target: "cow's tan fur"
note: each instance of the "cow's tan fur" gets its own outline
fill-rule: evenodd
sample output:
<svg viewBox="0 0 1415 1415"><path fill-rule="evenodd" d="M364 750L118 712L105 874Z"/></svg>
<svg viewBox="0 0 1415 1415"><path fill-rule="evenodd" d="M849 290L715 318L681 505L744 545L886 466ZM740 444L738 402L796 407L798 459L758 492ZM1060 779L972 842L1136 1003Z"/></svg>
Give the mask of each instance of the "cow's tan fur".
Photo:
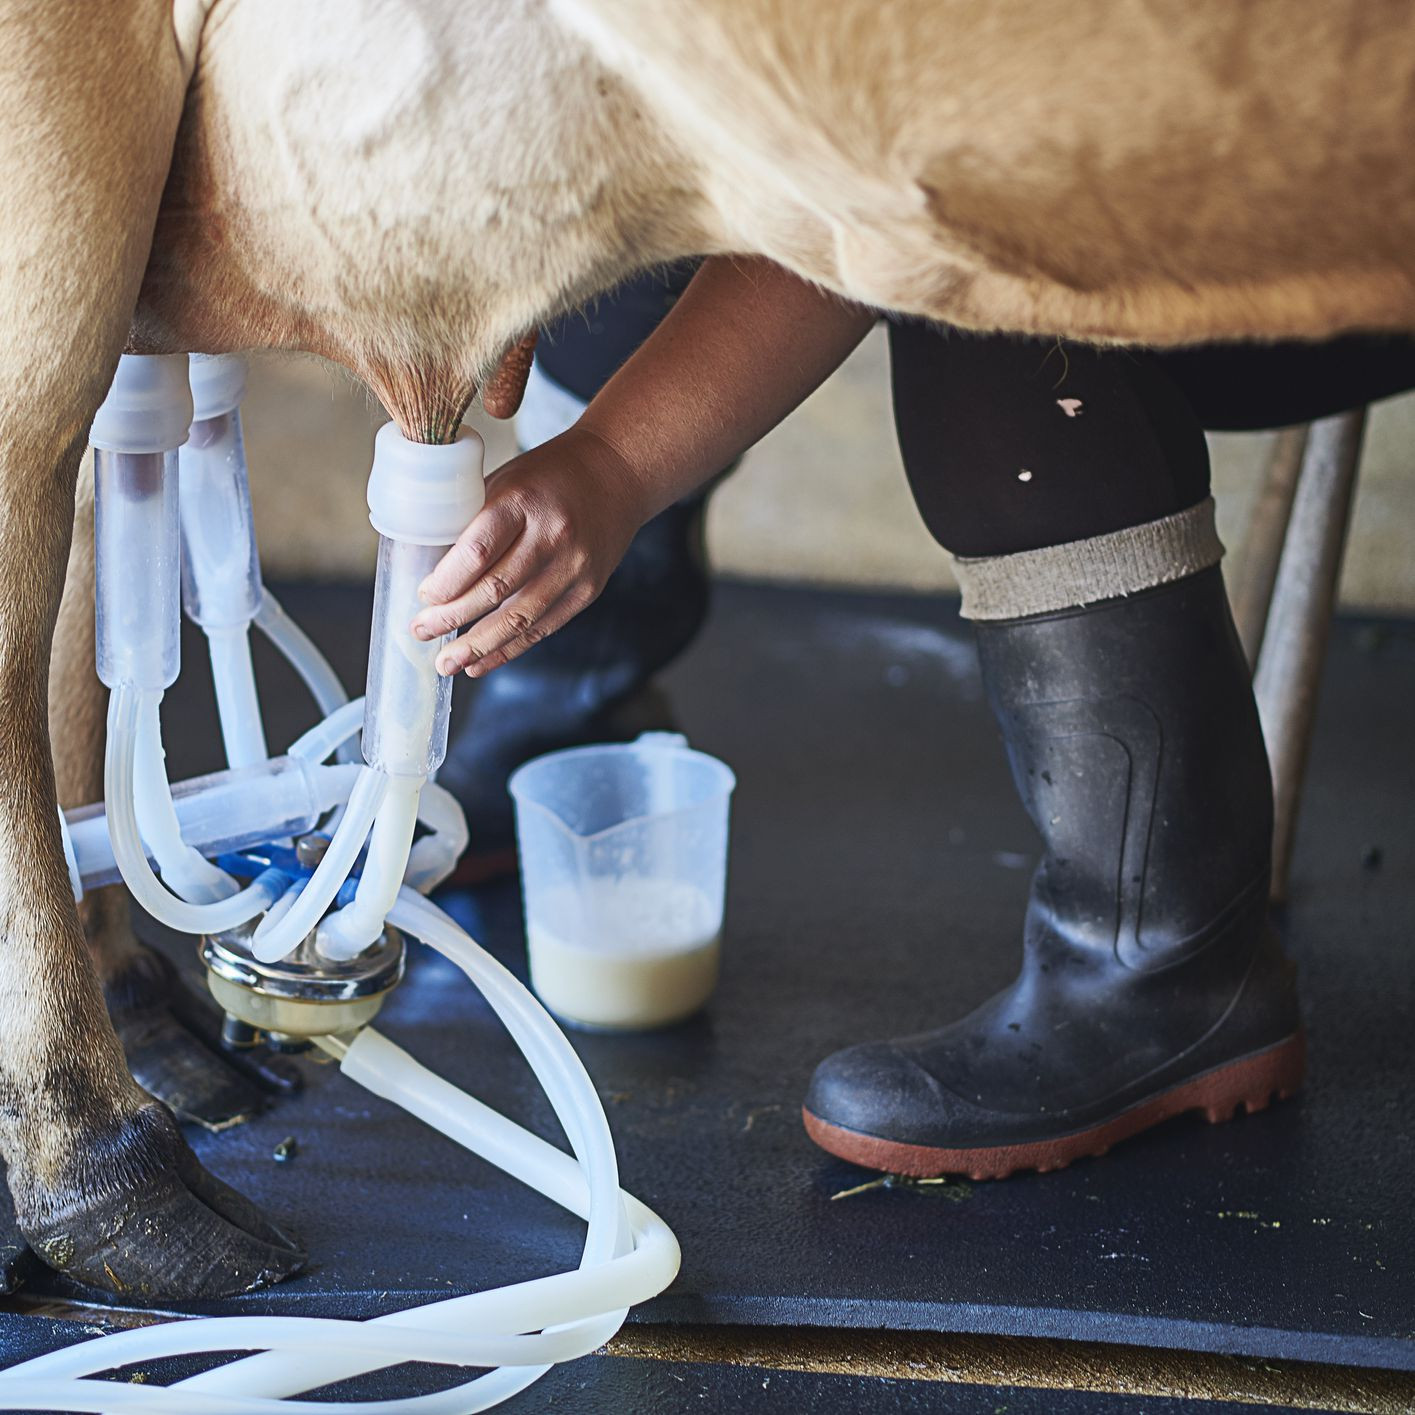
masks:
<svg viewBox="0 0 1415 1415"><path fill-rule="evenodd" d="M0 1139L23 1220L61 1197L83 1205L81 1136L142 1104L104 1015L60 856L45 718L46 678L83 438L126 336L147 351L305 348L336 359L369 383L410 435L437 440L454 428L483 375L513 338L635 269L689 253L759 252L854 299L976 327L1153 342L1415 328L1415 11L1401 0L1077 0L1067 7L1022 0L553 0L179 0L0 0L0 465L0 721L0 896L6 917L0 968ZM98 731L80 547L56 665L66 689L53 719L67 797L93 795Z"/></svg>
<svg viewBox="0 0 1415 1415"><path fill-rule="evenodd" d="M1055 6L1024 0L822 0L559 0L558 9L649 95L654 110L704 162L709 192L732 246L762 253L855 299L969 326L1158 344L1221 338L1315 337L1350 328L1415 328L1415 9L1401 0L1093 0Z"/></svg>

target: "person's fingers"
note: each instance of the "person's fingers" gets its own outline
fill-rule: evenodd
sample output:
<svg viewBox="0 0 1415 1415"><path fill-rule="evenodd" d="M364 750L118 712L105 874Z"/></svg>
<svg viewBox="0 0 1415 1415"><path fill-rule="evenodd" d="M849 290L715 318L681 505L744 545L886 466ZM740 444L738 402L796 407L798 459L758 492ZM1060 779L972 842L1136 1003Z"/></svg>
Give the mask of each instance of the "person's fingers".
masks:
<svg viewBox="0 0 1415 1415"><path fill-rule="evenodd" d="M419 588L419 598L431 608L445 603L463 593L504 555L525 530L526 520L523 507L512 497L492 499L472 520L435 568L426 576ZM414 618L413 630L416 635L427 610ZM436 633L430 630L418 636L425 638L435 637Z"/></svg>
<svg viewBox="0 0 1415 1415"><path fill-rule="evenodd" d="M506 661L495 656L512 643L519 644L519 653L539 642L576 610L574 603L562 617L552 618L552 612L563 599L573 597L581 608L593 598L593 590L578 591L579 577L567 574L557 567L545 572L520 589L495 610L485 616L440 652L437 661L438 672L444 675L470 669L473 676L479 676L484 663Z"/></svg>
<svg viewBox="0 0 1415 1415"><path fill-rule="evenodd" d="M513 660L562 627L595 600L596 594L589 586L575 585L539 615L533 624L498 647L469 662L464 670L469 677L479 678Z"/></svg>
<svg viewBox="0 0 1415 1415"><path fill-rule="evenodd" d="M432 639L472 624L508 600L532 580L540 570L545 559L544 548L529 534L522 534L503 557L481 574L463 594L420 612L414 621L414 637Z"/></svg>
<svg viewBox="0 0 1415 1415"><path fill-rule="evenodd" d="M482 390L483 407L490 416L499 419L511 418L518 410L523 398L537 340L537 333L533 331L513 345L503 356L498 366Z"/></svg>

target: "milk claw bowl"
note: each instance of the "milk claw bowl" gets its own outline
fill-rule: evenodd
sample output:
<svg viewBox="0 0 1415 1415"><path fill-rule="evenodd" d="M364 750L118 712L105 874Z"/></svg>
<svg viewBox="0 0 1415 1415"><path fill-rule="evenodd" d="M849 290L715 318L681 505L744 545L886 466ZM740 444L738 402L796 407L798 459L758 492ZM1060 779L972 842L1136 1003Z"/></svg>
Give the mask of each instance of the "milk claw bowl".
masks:
<svg viewBox="0 0 1415 1415"><path fill-rule="evenodd" d="M680 734L654 732L627 743L572 748L539 757L516 770L509 784L515 807L531 982L546 1007L570 1025L599 1030L641 1030L672 1024L698 1011L710 997L718 977L726 878L729 808L736 777L723 762L693 749Z"/></svg>

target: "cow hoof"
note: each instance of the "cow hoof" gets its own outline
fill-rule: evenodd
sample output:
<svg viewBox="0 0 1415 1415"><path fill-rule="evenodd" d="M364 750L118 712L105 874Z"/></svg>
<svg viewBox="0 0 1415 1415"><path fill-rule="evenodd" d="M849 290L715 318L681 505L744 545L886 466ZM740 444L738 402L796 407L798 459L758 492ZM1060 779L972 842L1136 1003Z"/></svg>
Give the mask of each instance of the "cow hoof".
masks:
<svg viewBox="0 0 1415 1415"><path fill-rule="evenodd" d="M265 1108L270 1096L298 1091L302 1081L298 1065L261 1045L230 1052L221 1045L222 1014L208 996L197 994L163 955L141 945L104 984L107 1007L134 1077L144 1089L171 1108L180 1118L217 1131L239 1124Z"/></svg>
<svg viewBox="0 0 1415 1415"><path fill-rule="evenodd" d="M132 1301L190 1301L223 1297L267 1286L299 1272L307 1257L293 1241L263 1217L254 1205L201 1167L166 1108L149 1103L114 1132L80 1131L76 1139L76 1175L54 1192L25 1193L18 1203L21 1230L40 1260L78 1281Z"/></svg>

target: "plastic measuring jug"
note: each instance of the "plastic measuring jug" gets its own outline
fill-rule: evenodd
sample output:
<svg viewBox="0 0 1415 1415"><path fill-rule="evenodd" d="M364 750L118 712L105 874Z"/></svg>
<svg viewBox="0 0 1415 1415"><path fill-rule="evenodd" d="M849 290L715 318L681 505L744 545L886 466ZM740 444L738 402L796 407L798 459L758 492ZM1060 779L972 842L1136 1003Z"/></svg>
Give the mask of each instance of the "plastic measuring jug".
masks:
<svg viewBox="0 0 1415 1415"><path fill-rule="evenodd" d="M588 746L551 753L523 765L511 776L532 986L548 1008L566 1022L594 1029L633 1030L662 1026L689 1016L706 1002L717 981L725 894L729 806L736 779L725 763L689 747L685 737L670 733L645 733L632 743Z"/></svg>

